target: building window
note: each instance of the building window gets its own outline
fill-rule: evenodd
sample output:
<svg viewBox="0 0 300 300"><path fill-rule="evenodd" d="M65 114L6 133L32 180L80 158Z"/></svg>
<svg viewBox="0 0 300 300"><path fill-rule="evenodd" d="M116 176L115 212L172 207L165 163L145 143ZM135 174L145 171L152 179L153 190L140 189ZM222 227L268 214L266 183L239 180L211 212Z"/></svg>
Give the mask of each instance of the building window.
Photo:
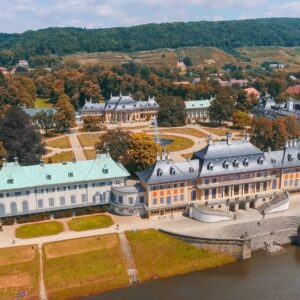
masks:
<svg viewBox="0 0 300 300"><path fill-rule="evenodd" d="M15 192L15 196L20 196L21 194L21 192Z"/></svg>
<svg viewBox="0 0 300 300"><path fill-rule="evenodd" d="M156 205L157 203L157 198L153 198L153 205Z"/></svg>
<svg viewBox="0 0 300 300"><path fill-rule="evenodd" d="M0 206L0 216L4 216L5 214L5 205L1 203Z"/></svg>
<svg viewBox="0 0 300 300"><path fill-rule="evenodd" d="M49 198L48 201L49 203L49 207L53 207L54 205L54 198Z"/></svg>
<svg viewBox="0 0 300 300"><path fill-rule="evenodd" d="M43 208L43 200L41 199L39 199L37 204L38 206L38 208Z"/></svg>
<svg viewBox="0 0 300 300"><path fill-rule="evenodd" d="M180 201L184 201L184 195L182 193L180 196Z"/></svg>
<svg viewBox="0 0 300 300"><path fill-rule="evenodd" d="M217 178L212 178L212 183L216 183L217 182Z"/></svg>
<svg viewBox="0 0 300 300"><path fill-rule="evenodd" d="M178 201L178 196L176 195L173 196L173 201L176 202Z"/></svg>
<svg viewBox="0 0 300 300"><path fill-rule="evenodd" d="M247 194L248 194L249 189L249 185L247 184L245 184L244 187L244 193Z"/></svg>
<svg viewBox="0 0 300 300"><path fill-rule="evenodd" d="M133 197L129 197L128 200L129 204L132 205L133 203Z"/></svg>
<svg viewBox="0 0 300 300"><path fill-rule="evenodd" d="M171 196L167 196L166 198L166 202L167 204L171 204Z"/></svg>
<svg viewBox="0 0 300 300"><path fill-rule="evenodd" d="M204 183L207 184L209 184L209 179L207 179L209 178L205 179Z"/></svg>
<svg viewBox="0 0 300 300"><path fill-rule="evenodd" d="M234 195L238 195L239 193L239 185L235 185L234 188Z"/></svg>
<svg viewBox="0 0 300 300"><path fill-rule="evenodd" d="M83 203L87 202L87 198L86 194L82 194L81 197L81 202Z"/></svg>
<svg viewBox="0 0 300 300"><path fill-rule="evenodd" d="M206 189L204 191L205 200L208 200L209 198L209 191L210 190Z"/></svg>
<svg viewBox="0 0 300 300"><path fill-rule="evenodd" d="M180 183L180 187L184 187L184 183L182 183L184 182Z"/></svg>
<svg viewBox="0 0 300 300"><path fill-rule="evenodd" d="M59 196L60 204L61 205L65 205L65 198L66 197L62 196L60 198Z"/></svg>
<svg viewBox="0 0 300 300"><path fill-rule="evenodd" d="M122 204L123 202L123 197L121 196L119 196L119 203Z"/></svg>
<svg viewBox="0 0 300 300"><path fill-rule="evenodd" d="M212 190L212 199L216 199L216 197L217 189L215 188L213 189Z"/></svg>
<svg viewBox="0 0 300 300"><path fill-rule="evenodd" d="M197 195L196 190L192 190L191 193L191 201L195 201L197 197Z"/></svg>
<svg viewBox="0 0 300 300"><path fill-rule="evenodd" d="M2 192L0 195L0 198L3 198L4 196L4 194Z"/></svg>
<svg viewBox="0 0 300 300"><path fill-rule="evenodd" d="M160 197L160 204L164 204L164 197Z"/></svg>
<svg viewBox="0 0 300 300"><path fill-rule="evenodd" d="M76 196L75 195L71 195L71 204L75 204L76 202Z"/></svg>
<svg viewBox="0 0 300 300"><path fill-rule="evenodd" d="M275 190L277 189L277 180L275 179L273 179L272 184L272 189Z"/></svg>
<svg viewBox="0 0 300 300"><path fill-rule="evenodd" d="M144 202L144 196L140 196L139 201L142 205Z"/></svg>
<svg viewBox="0 0 300 300"><path fill-rule="evenodd" d="M99 186L105 186L105 182L101 182L100 181Z"/></svg>
<svg viewBox="0 0 300 300"><path fill-rule="evenodd" d="M29 212L29 207L28 202L29 201L26 200L22 201L22 211L25 213Z"/></svg>

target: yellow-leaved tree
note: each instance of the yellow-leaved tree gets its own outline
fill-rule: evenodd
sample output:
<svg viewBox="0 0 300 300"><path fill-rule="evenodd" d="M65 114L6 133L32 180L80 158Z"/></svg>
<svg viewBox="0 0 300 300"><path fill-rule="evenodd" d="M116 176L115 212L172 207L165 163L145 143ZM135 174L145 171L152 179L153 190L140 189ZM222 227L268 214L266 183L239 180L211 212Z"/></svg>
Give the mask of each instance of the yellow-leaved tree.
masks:
<svg viewBox="0 0 300 300"><path fill-rule="evenodd" d="M125 164L129 171L132 172L143 170L148 167L155 163L157 155L157 152L161 151L161 146L154 142L153 137L147 134L143 133L134 133L130 135L128 151L128 159Z"/></svg>

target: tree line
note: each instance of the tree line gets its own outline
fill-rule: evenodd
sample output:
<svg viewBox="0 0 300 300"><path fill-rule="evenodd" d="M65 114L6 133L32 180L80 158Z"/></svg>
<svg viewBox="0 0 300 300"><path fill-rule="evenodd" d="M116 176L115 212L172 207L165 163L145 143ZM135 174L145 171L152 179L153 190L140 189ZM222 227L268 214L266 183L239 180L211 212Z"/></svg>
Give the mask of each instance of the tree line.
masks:
<svg viewBox="0 0 300 300"><path fill-rule="evenodd" d="M101 29L63 28L50 28L34 31L30 30L20 34L0 33L0 65L11 65L16 63L18 59L30 59L37 56L33 64L38 64L40 59L47 59L49 65L54 64L57 57L77 52L87 52L116 51L129 52L167 48L192 47L190 46L217 47L232 52L237 48L245 46L296 46L300 44L300 19L292 18L273 18L267 19L224 21L212 22L207 21L193 22L180 22L156 24L149 24L130 27Z"/></svg>

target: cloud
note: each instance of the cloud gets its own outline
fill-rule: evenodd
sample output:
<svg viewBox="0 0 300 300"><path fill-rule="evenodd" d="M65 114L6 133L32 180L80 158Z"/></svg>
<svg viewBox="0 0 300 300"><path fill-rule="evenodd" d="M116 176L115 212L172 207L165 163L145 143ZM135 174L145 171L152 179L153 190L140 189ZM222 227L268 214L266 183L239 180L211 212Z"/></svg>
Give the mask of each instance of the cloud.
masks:
<svg viewBox="0 0 300 300"><path fill-rule="evenodd" d="M292 2L287 2L279 3L271 5L267 11L267 16L272 17L288 16L291 17L299 17L300 15L300 2L298 1L290 1Z"/></svg>

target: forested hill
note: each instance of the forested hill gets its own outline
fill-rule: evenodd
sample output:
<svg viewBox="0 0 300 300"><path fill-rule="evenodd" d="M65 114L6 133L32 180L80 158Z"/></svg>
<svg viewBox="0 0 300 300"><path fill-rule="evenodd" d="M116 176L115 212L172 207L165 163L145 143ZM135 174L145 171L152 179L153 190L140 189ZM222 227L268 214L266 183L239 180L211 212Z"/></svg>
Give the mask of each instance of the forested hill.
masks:
<svg viewBox="0 0 300 300"><path fill-rule="evenodd" d="M172 48L196 46L213 46L228 51L244 46L300 46L300 19L296 18L273 18L271 19L259 19L228 21L210 22L206 21L196 22L183 22L156 24L150 24L131 27L102 29L58 28L51 28L34 31L28 31L21 34L0 34L0 56L7 55L7 51L3 52L4 49L11 49L17 57L27 58L34 55L56 54L61 55L83 51L88 52L111 51L119 51L126 52L146 50L151 50L161 48Z"/></svg>

